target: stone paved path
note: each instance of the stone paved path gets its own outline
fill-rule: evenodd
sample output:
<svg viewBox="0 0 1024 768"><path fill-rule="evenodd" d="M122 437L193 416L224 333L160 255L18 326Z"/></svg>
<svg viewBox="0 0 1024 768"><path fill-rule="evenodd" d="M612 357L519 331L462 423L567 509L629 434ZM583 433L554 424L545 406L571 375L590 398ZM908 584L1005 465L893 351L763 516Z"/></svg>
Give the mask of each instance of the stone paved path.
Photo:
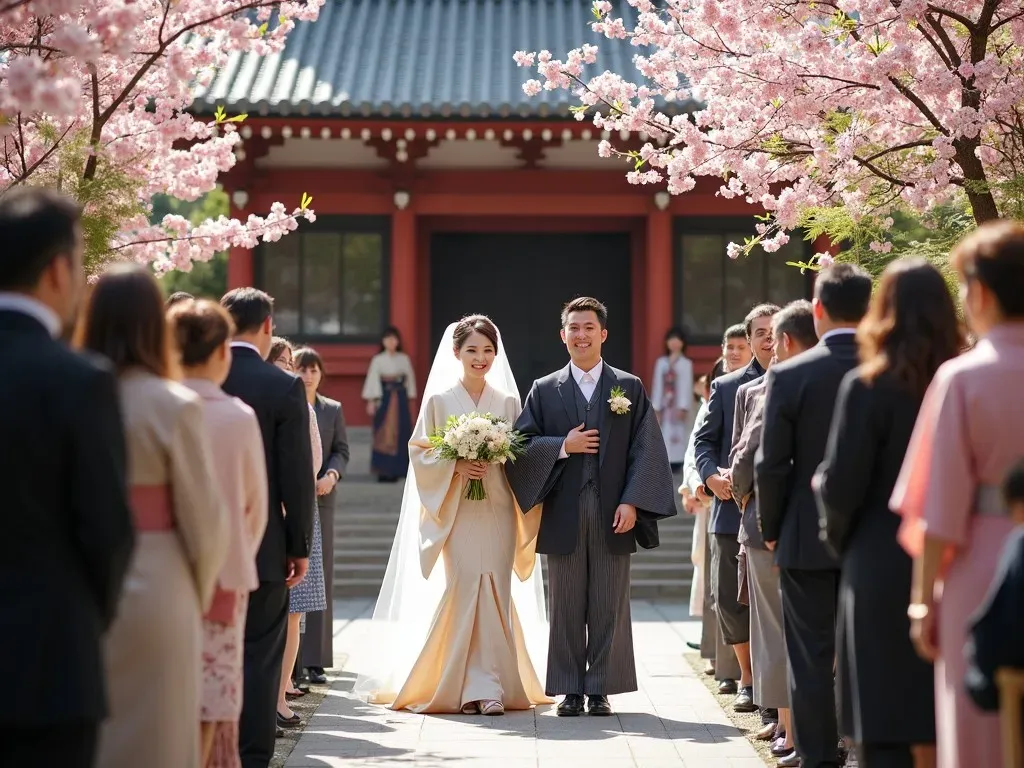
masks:
<svg viewBox="0 0 1024 768"><path fill-rule="evenodd" d="M369 650L360 642L372 609L372 600L337 601L335 609L335 651L341 672L289 758L286 768L388 768L411 765L426 768L641 768L761 768L765 765L718 705L683 657L685 639L699 633L698 625L686 617L685 606L638 601L632 606L640 691L611 698L616 715L608 718L557 718L551 706L527 712L508 713L504 717L428 716L400 713L362 703L349 694L361 659Z"/></svg>

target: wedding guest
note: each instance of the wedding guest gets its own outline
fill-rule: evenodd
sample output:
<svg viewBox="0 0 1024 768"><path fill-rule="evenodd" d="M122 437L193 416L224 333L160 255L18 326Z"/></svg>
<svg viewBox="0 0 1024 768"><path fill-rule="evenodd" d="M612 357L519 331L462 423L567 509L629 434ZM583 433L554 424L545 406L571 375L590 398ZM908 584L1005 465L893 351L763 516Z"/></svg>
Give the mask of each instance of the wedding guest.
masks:
<svg viewBox="0 0 1024 768"><path fill-rule="evenodd" d="M410 411L410 401L416 399L416 383L411 361L403 350L398 329L390 326L384 331L381 341L381 351L373 357L364 384L362 395L367 404L367 412L373 419L373 442L371 460L371 468L381 482L393 482L407 475L409 459L407 446L412 434Z"/></svg>
<svg viewBox="0 0 1024 768"><path fill-rule="evenodd" d="M194 300L195 298L192 294L182 291L177 291L168 296L165 302L165 310L169 310L176 305L184 302Z"/></svg>
<svg viewBox="0 0 1024 768"><path fill-rule="evenodd" d="M325 668L333 667L333 606L332 602L334 569L334 520L339 498L337 485L347 469L349 450L345 419L341 403L321 395L318 391L324 376L323 358L313 349L305 346L294 353L295 366L305 385L307 400L314 410L322 444L322 461L316 487L322 537L326 609L306 616L306 626L301 645L301 663L306 670L309 683L326 684Z"/></svg>
<svg viewBox="0 0 1024 768"><path fill-rule="evenodd" d="M275 336L272 339L269 351L267 357L267 361L282 370L289 373L294 373L295 369L293 359L294 349L290 341L282 337Z"/></svg>
<svg viewBox="0 0 1024 768"><path fill-rule="evenodd" d="M102 726L97 764L106 768L199 768L201 759L199 719L202 670L202 613L209 607L228 548L228 514L213 472L213 456L205 430L203 400L188 388L172 380L171 349L162 296L153 274L136 265L119 265L104 273L95 284L79 331L83 347L107 357L117 369L127 438L130 493L138 543L113 624L105 643L105 661L111 713Z"/></svg>
<svg viewBox="0 0 1024 768"><path fill-rule="evenodd" d="M689 428L693 399L693 365L685 355L686 341L683 329L676 327L666 332L665 343L666 354L657 360L654 369L651 401L659 420L673 472L677 472L682 468L689 440Z"/></svg>
<svg viewBox="0 0 1024 768"><path fill-rule="evenodd" d="M718 692L723 695L737 694L737 682L742 675L739 663L731 647L727 645L718 629L718 621L711 589L711 552L707 526L713 497L706 492L696 465L695 438L707 417L707 401L710 397L710 389L705 402L696 415L688 446L688 458L684 463L684 481L699 504L696 508L698 518L695 522L695 540L699 538L700 565L703 594L701 656L710 662L705 672L713 675L719 683ZM709 374L709 385L722 375L749 365L753 357L747 339L745 326L741 323L728 327L723 335L722 355Z"/></svg>
<svg viewBox="0 0 1024 768"><path fill-rule="evenodd" d="M778 571L772 554L765 544L757 520L757 500L754 485L754 461L764 426L764 395L767 381L763 378L740 386L737 392L733 450L730 459L730 476L733 497L741 509L741 526L738 539L746 554L746 568L751 620L751 657L754 699L762 709L778 709L778 724L769 724L758 734L760 738L773 740L771 752L782 759L793 752L792 728L790 724L786 650L783 634L783 618ZM811 303L805 300L790 303L773 317L774 362L784 362L813 348L817 342Z"/></svg>
<svg viewBox="0 0 1024 768"><path fill-rule="evenodd" d="M914 560L910 613L912 639L920 656L935 663L937 754L938 768L972 765L999 766L1003 761L998 716L979 710L964 690L965 661L963 653L971 616L992 582L1001 549L1013 526L998 489L1011 465L1019 458L1024 430L1024 408L1015 407L1024 377L1024 227L1017 223L1000 220L982 225L955 248L950 260L960 279L965 315L978 340L974 348L940 367L927 391L890 506L902 516L899 541Z"/></svg>
<svg viewBox="0 0 1024 768"><path fill-rule="evenodd" d="M1024 669L1024 645L1020 641L1024 634L1024 459L1018 461L1009 474L1003 488L1003 500L1016 527L1004 546L995 579L981 608L972 620L966 653L967 661L966 688L976 705L985 711L997 711L1001 705L996 675L1000 668Z"/></svg>
<svg viewBox="0 0 1024 768"><path fill-rule="evenodd" d="M307 571L312 535L314 495L308 407L300 380L264 362L271 349L273 300L266 293L252 288L235 288L220 300L231 316L236 328L231 347L232 365L222 389L239 398L255 411L261 430L268 481L268 523L256 559L260 587L250 594L246 619L243 700L239 740L243 768L267 768L274 752L277 704L286 638L289 588L302 581Z"/></svg>
<svg viewBox="0 0 1024 768"><path fill-rule="evenodd" d="M708 375L702 403L696 414L684 465L684 482L680 487L686 513L695 515L693 540L691 546L691 561L694 567L694 583L691 587L691 615L701 617L701 636L699 646L701 657L707 661L705 674L712 675L719 683L719 692L725 695L736 694L736 682L742 674L732 648L724 643L718 630L709 575L711 557L707 529L711 500L703 491L703 485L696 467L694 437L705 419L711 383L728 371L725 356L718 359ZM745 331L742 325L736 325L729 330L739 333L746 347ZM700 590L698 596L694 596L694 587ZM699 613L695 612L699 605Z"/></svg>
<svg viewBox="0 0 1024 768"><path fill-rule="evenodd" d="M8 660L5 676L8 693L0 704L0 764L7 766L54 765L63 768L93 767L100 723L109 711L100 644L114 619L135 540L127 492L126 448L116 378L109 362L97 356L73 354L58 338L74 320L84 285L81 209L71 200L45 187L9 188L0 200L0 240L5 250L0 262L0 404L0 486L3 490L4 535L0 539L0 580L5 584L3 612L12 622L0 636L0 657Z"/></svg>
<svg viewBox="0 0 1024 768"><path fill-rule="evenodd" d="M212 605L204 617L202 712L203 768L235 768L239 767L238 722L242 707L244 632L249 593L259 587L255 559L267 522L267 483L262 438L254 411L236 398L230 397L221 388L231 366L230 339L235 327L226 311L212 300L181 300L168 313L185 378L184 384L198 394L204 402L204 421L214 463L215 475L229 514L228 555L220 571Z"/></svg>
<svg viewBox="0 0 1024 768"><path fill-rule="evenodd" d="M780 571L785 643L789 662L790 704L796 750L804 768L821 768L840 765L834 684L836 599L840 564L819 539L818 512L810 481L823 458L838 389L845 374L857 365L856 328L867 310L872 290L872 279L862 269L841 263L823 269L816 278L812 306L819 343L809 351L774 367L767 380L761 443L755 457L757 512L766 548L775 551L775 562Z"/></svg>
<svg viewBox="0 0 1024 768"><path fill-rule="evenodd" d="M277 727L282 728L298 727L302 720L287 704L288 693L294 696L303 695L294 685L292 678L298 655L302 625L307 613L322 612L326 607L326 600L322 548L322 535L318 511L315 506L312 512L313 534L306 577L289 590L289 611L287 631L277 706ZM308 410L312 464L312 475L310 482L314 484L322 463L323 450L316 415L312 405L307 404Z"/></svg>
<svg viewBox="0 0 1024 768"><path fill-rule="evenodd" d="M923 761L934 754L935 736L935 705L932 666L917 657L910 642L906 605L911 583L911 560L897 542L898 517L890 513L888 502L902 464L925 390L940 365L958 354L962 343L954 305L943 276L925 260L900 260L888 266L857 334L861 365L845 376L838 395L826 455L814 480L824 539L840 560L837 646L841 733L855 742L860 768L913 766L915 745Z"/></svg>
<svg viewBox="0 0 1024 768"><path fill-rule="evenodd" d="M712 386L705 423L696 433L695 446L697 466L706 495L714 495L708 527L711 555L710 576L719 629L726 644L731 645L741 671L738 692L732 708L738 712L751 712L757 709L753 698L749 642L750 624L748 607L739 602L738 568L740 512L732 497L730 481L722 473L728 466L732 442L736 392L743 383L762 377L773 354L771 335L771 318L780 310L775 304L762 304L753 308L744 319L744 332L753 357L749 364L718 379Z"/></svg>

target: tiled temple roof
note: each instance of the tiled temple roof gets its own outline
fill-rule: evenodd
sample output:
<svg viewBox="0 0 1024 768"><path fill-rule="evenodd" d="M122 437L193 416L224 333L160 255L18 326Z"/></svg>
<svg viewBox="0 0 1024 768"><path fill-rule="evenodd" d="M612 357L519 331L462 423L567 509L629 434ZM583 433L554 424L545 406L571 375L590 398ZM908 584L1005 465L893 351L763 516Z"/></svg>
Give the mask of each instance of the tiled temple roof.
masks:
<svg viewBox="0 0 1024 768"><path fill-rule="evenodd" d="M577 102L568 91L546 91L535 97L526 96L521 87L536 71L518 67L511 58L516 50L549 50L557 57L586 41L600 45L598 67L627 75L635 72L631 59L636 49L625 41L607 40L591 32L591 0L327 0L316 23L297 22L282 53L262 56L253 53L235 54L206 89L200 89L194 109L209 113L220 103L230 112L243 111L258 115L298 115L351 117L432 118L569 117L568 107ZM628 26L636 21L636 10L621 0L614 5Z"/></svg>

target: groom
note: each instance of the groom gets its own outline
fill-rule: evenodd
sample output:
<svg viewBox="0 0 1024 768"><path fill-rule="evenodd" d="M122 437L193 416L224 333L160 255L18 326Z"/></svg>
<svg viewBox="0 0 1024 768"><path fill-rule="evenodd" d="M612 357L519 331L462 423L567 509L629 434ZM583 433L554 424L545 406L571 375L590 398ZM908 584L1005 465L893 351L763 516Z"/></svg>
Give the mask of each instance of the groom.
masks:
<svg viewBox="0 0 1024 768"><path fill-rule="evenodd" d="M561 315L561 336L572 360L565 368L534 382L515 427L526 437L526 454L505 466L508 479L522 511L544 503L536 552L548 555L550 632L546 687L547 695L566 694L556 711L559 716L580 716L586 694L589 715L610 716L609 695L637 690L630 611L630 556L638 547L651 548L658 546L657 519L676 514L672 476L660 429L640 379L603 363L600 348L607 337L605 305L593 298L581 297L566 303Z"/></svg>

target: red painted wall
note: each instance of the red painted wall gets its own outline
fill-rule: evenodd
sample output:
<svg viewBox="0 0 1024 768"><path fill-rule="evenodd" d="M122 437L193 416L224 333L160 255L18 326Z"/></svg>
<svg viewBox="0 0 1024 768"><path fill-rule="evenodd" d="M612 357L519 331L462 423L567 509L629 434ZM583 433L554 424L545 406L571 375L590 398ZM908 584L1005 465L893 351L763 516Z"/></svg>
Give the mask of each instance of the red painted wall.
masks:
<svg viewBox="0 0 1024 768"><path fill-rule="evenodd" d="M392 217L392 256L390 292L391 323L399 327L415 368L420 389L425 381L435 341L429 338L429 242L433 231L508 231L509 227L532 231L613 231L630 233L633 262L633 369L648 385L655 359L662 353L662 334L673 322L673 217L751 214L755 211L741 201L716 197L717 182L707 181L685 196L673 198L667 211L656 210L653 188L628 185L621 171L529 170L423 171L404 180L401 187L410 193L410 204L404 212L394 209L395 182L387 175L372 171L327 169L255 170L249 180L250 202L240 215L265 210L275 201L310 193L319 214L388 215ZM349 425L369 423L360 395L365 372L376 347L368 345L319 344L326 366L325 394L342 402ZM253 283L252 254L242 249L232 250L228 271L229 287ZM696 371L703 373L718 356L718 348L691 349Z"/></svg>

